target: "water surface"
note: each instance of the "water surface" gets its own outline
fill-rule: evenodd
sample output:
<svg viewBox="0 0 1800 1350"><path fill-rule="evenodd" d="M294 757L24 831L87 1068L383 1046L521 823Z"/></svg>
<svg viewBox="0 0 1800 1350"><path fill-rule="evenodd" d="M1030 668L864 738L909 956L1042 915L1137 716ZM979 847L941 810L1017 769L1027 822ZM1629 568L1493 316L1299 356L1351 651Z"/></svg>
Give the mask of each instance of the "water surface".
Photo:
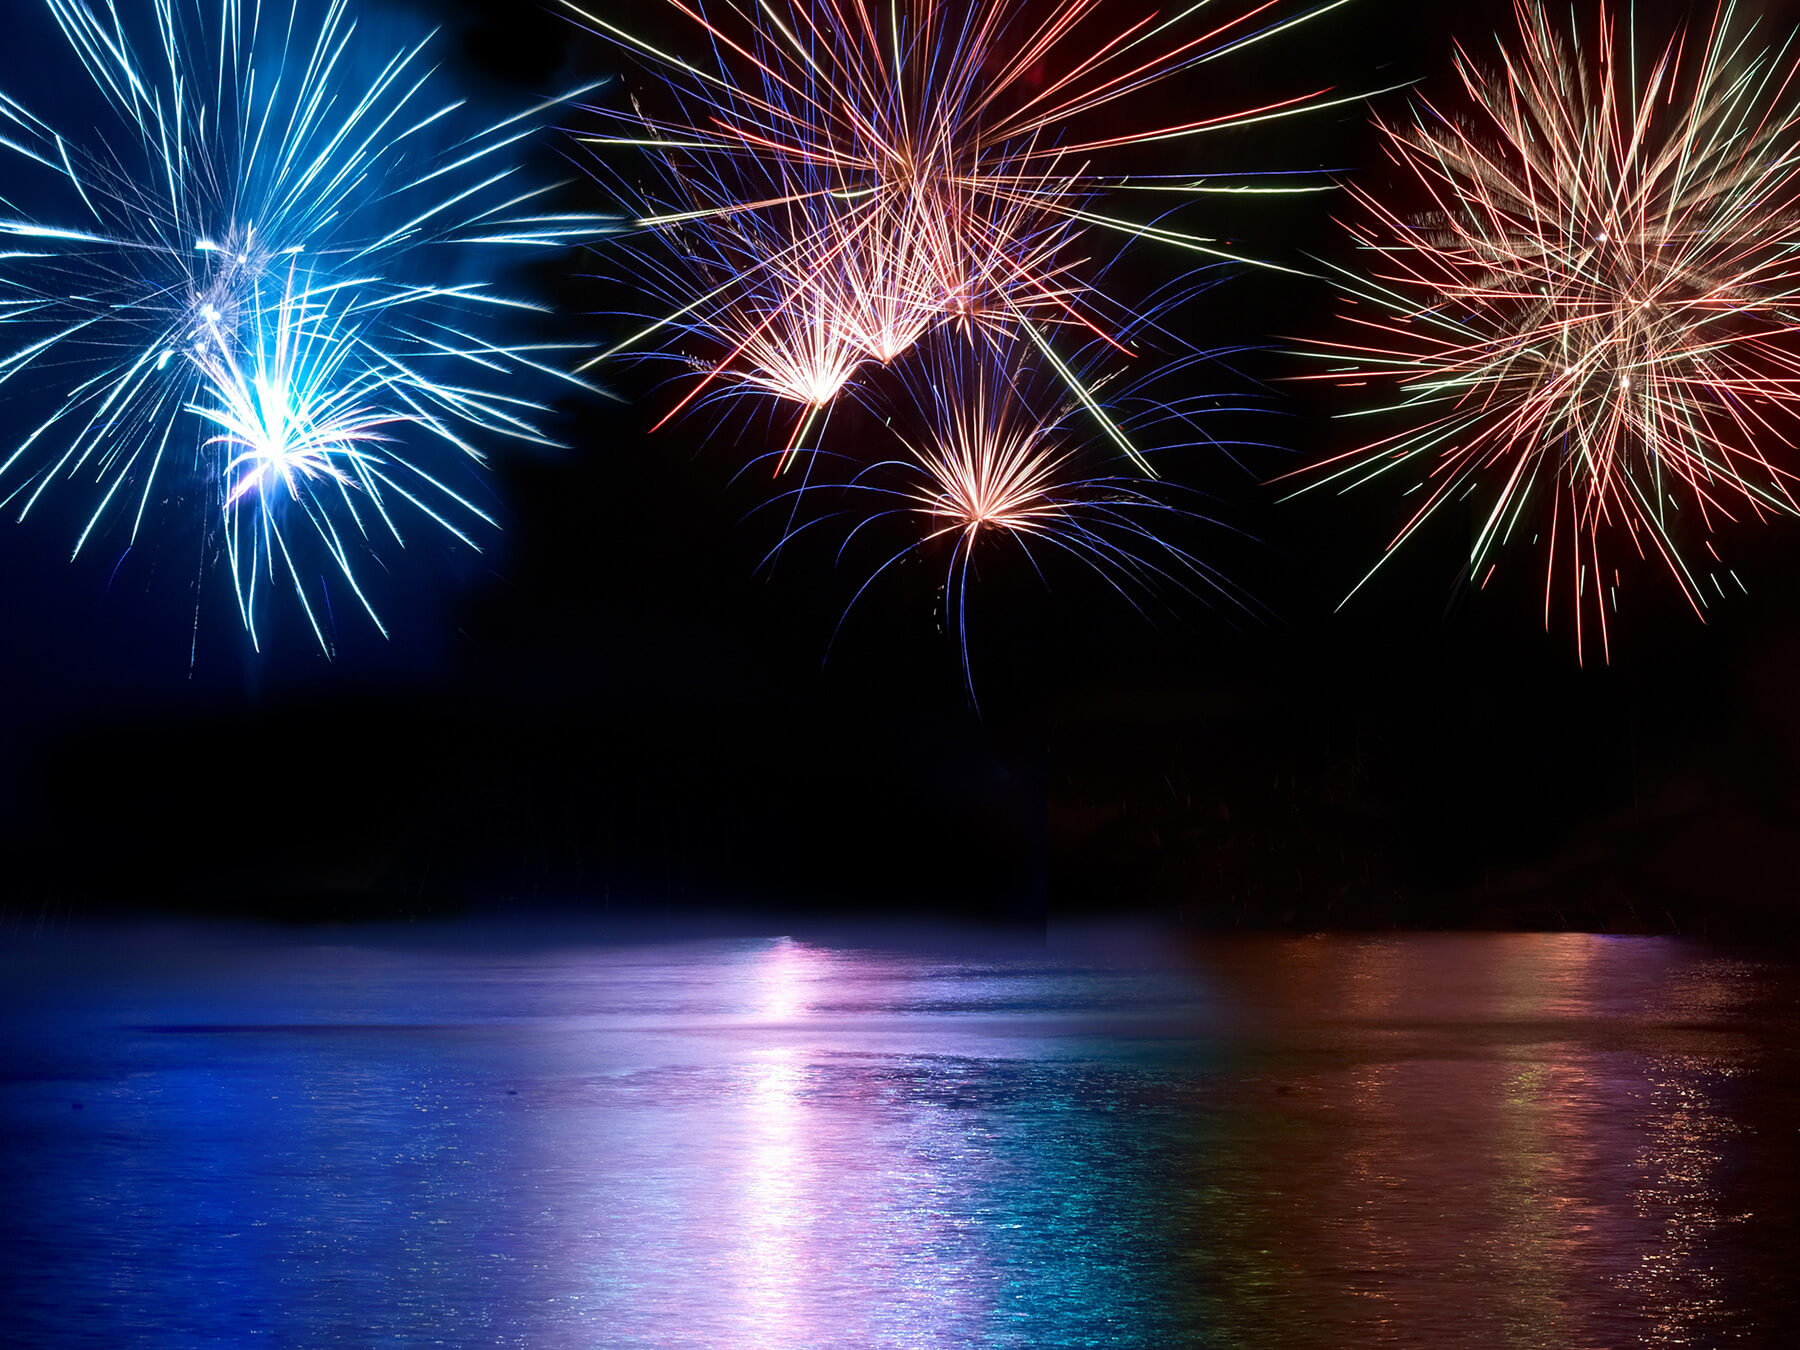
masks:
<svg viewBox="0 0 1800 1350"><path fill-rule="evenodd" d="M1800 1217L1800 987L1791 966L1669 940L1545 935L1184 941L1125 931L1057 934L1048 945L771 938L620 944L487 933L294 935L152 929L13 943L0 963L0 1255L8 1288L0 1340L42 1346L806 1346L1621 1347L1791 1343Z"/></svg>

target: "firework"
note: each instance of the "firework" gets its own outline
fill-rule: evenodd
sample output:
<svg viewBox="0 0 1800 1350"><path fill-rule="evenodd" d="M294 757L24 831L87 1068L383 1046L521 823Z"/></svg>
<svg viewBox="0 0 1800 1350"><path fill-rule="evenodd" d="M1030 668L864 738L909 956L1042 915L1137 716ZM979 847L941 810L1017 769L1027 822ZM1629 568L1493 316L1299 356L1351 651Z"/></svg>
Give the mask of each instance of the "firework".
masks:
<svg viewBox="0 0 1800 1350"><path fill-rule="evenodd" d="M647 150L660 188L640 192L637 225L671 243L672 261L653 271L668 310L599 359L673 332L703 339L709 355L689 358L702 375L679 406L703 399L715 388L763 387L809 407L851 383L858 360L891 361L940 323L1028 342L1070 381L1070 391L1141 470L1149 464L1054 350L1058 330L1114 342L1131 315L1083 276L1080 237L1101 228L1186 248L1214 262L1245 261L1207 238L1103 210L1101 196L1143 190L1192 197L1209 192L1274 190L1261 178L1242 182L1102 173L1095 161L1130 147L1167 144L1331 105L1323 90L1237 112L1106 136L1080 133L1150 85L1256 45L1337 7L1343 0L1271 20L1271 4L1248 4L1223 17L1197 4L1166 20L1145 16L1119 29L1097 0L1063 0L1041 7L857 0L765 4L733 24L715 23L702 8L670 0L700 31L716 60L706 68L659 49L572 0L563 0L579 22L662 70L669 112L595 109L617 127L593 144ZM787 350L785 365L827 378L767 378L771 346Z"/></svg>
<svg viewBox="0 0 1800 1350"><path fill-rule="evenodd" d="M31 398L55 400L0 468L0 493L24 515L59 481L93 496L76 552L119 514L129 519L128 549L157 503L202 503L209 532L221 522L234 573L245 583L243 541L268 575L267 547L286 548L269 508L276 483L314 527L360 600L345 547L316 508L324 491L360 492L379 518L376 468L440 458L447 474L479 460L479 435L544 443L543 406L515 392L511 376L556 377L554 349L499 337L526 306L470 271L471 252L554 248L599 232L599 218L550 212L546 187L527 183L518 156L543 105L490 125L468 125L462 101L436 96L424 42L381 54L360 37L349 0L144 0L129 7L45 0L113 124L90 138L67 137L19 102L0 95L0 151L12 159L0 231L14 247L0 257L0 324L15 337L0 361L0 385L34 383ZM406 456L372 457L367 447L375 429L410 442ZM364 397L379 388L383 413L364 421ZM240 583L245 620L254 634L254 611Z"/></svg>
<svg viewBox="0 0 1800 1350"><path fill-rule="evenodd" d="M801 494L839 502L835 510L791 522L781 547L805 529L848 522L840 557L861 537L902 539L861 583L844 614L892 567L914 558L939 564L944 625L954 633L971 696L975 685L968 644L969 588L981 561L1010 551L1047 579L1053 558L1065 558L1098 575L1130 604L1166 588L1219 597L1245 609L1249 602L1219 572L1172 540L1174 524L1188 529L1205 520L1191 496L1139 475L1117 473L1084 429L1084 405L1026 352L941 331L925 340L915 358L867 402L891 431L895 453L875 461L823 454L819 459L851 466L837 494L823 488L829 470L809 468L810 484L785 496L796 505ZM1222 412L1245 411L1214 396L1190 394L1171 404L1152 396L1157 380L1188 384L1188 371L1203 358L1190 352L1129 387L1114 389L1118 376L1094 376L1097 341L1073 358L1084 388L1105 401L1109 419L1134 434L1154 435L1168 452L1200 444L1229 451L1201 428ZM1165 432L1178 427L1183 441Z"/></svg>
<svg viewBox="0 0 1800 1350"><path fill-rule="evenodd" d="M1409 217L1365 190L1353 189L1369 218L1355 236L1383 261L1380 275L1346 285L1359 338L1313 352L1333 365L1325 380L1390 387L1403 429L1331 461L1319 481L1346 487L1377 478L1402 480L1421 498L1382 559L1452 503L1478 502L1469 578L1484 587L1513 537L1543 541L1546 626L1558 592L1572 602L1579 654L1585 626L1598 628L1603 654L1620 581L1619 551L1658 562L1700 614L1724 567L1693 561L1694 540L1716 561L1711 533L1728 522L1793 510L1793 476L1780 462L1800 395L1800 362L1793 353L1800 275L1789 242L1800 219L1800 124L1788 51L1762 52L1731 30L1729 4L1701 31L1676 35L1654 60L1639 62L1633 28L1600 5L1589 28L1562 35L1539 4L1516 0L1520 39L1489 72L1458 50L1464 109L1419 104L1411 124L1383 126L1391 159L1422 192L1429 214Z"/></svg>
<svg viewBox="0 0 1800 1350"><path fill-rule="evenodd" d="M657 360L675 358L681 371L702 375L662 420L666 422L689 406L753 395L773 397L793 411L785 449L792 451L825 425L831 404L865 368L888 367L941 322L954 321L968 335L1007 336L1015 314L1034 314L1045 322L1040 296L1017 297L1000 312L986 299L1028 274L1034 260L1057 249L1069 226L1059 221L1035 238L1025 234L1024 262L1005 254L984 265L1007 268L1007 276L977 278L943 262L959 235L974 227L968 205L939 190L842 198L820 187L820 176L763 187L757 209L731 209L742 177L730 184L691 165L671 182L682 210L665 201L643 201L639 219L657 222L659 249L625 241L617 246L628 259L632 290L648 295L661 312L636 316L664 342L631 355ZM1060 302L1064 292L1043 291L1043 298ZM632 339L602 357L632 348Z"/></svg>
<svg viewBox="0 0 1800 1350"><path fill-rule="evenodd" d="M375 539L405 543L394 513L394 498L472 547L463 525L493 520L417 464L403 450L407 429L428 426L431 415L416 411L433 392L396 367L373 366L364 361L355 293L336 286L310 292L292 269L280 299L271 309L260 305L234 340L206 343L192 358L203 380L196 402L188 408L215 431L202 443L220 466L226 551L243 621L256 642L259 587L289 580L317 640L329 649L295 555L318 548L384 636L386 632L357 579L355 552L372 552Z"/></svg>

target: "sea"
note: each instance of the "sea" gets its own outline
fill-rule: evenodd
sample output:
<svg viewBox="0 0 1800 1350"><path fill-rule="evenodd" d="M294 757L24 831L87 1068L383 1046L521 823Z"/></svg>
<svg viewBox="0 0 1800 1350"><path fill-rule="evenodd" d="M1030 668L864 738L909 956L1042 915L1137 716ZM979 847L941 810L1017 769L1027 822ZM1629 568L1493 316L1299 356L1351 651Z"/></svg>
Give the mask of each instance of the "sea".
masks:
<svg viewBox="0 0 1800 1350"><path fill-rule="evenodd" d="M168 922L13 929L0 955L0 1344L36 1347L813 1347L1554 1347L1792 1346L1800 1334L1800 976L1790 958L1663 937L1503 934L1200 937L1123 925L980 933L899 926L690 934L475 921L387 928L290 928Z"/></svg>

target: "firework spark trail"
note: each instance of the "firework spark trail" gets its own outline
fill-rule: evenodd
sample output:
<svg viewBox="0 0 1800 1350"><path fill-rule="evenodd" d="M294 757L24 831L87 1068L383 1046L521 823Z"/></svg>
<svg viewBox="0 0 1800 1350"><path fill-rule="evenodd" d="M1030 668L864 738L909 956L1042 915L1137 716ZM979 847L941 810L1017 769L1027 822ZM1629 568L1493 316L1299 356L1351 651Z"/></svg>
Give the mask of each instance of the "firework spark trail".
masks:
<svg viewBox="0 0 1800 1350"><path fill-rule="evenodd" d="M358 396L377 386L410 439L409 458L440 456L446 472L481 459L477 440L492 436L545 444L544 405L517 392L516 375L559 380L558 349L501 337L530 306L462 273L471 250L516 253L562 247L603 231L600 217L551 211L548 186L527 181L519 156L550 101L489 125L469 125L463 101L437 95L425 39L382 55L360 33L350 0L145 0L137 6L45 0L72 53L115 118L114 133L68 138L20 102L0 94L0 151L13 159L0 225L0 325L20 335L0 359L0 387L36 375L59 402L0 462L0 494L26 515L54 482L68 480L95 498L75 551L115 512L129 513L134 544L153 502L175 498L223 503L234 575L243 576L235 540L245 506L266 496L219 486L234 471L217 461L239 441L205 440L195 408L233 407L235 376L272 352L266 324L287 325L288 359L304 357L314 379L327 370ZM372 490L371 459L338 452L292 461L284 483ZM334 330L353 351L319 352L318 334ZM345 578L361 598L342 547L333 548ZM370 498L362 507L385 520L386 507Z"/></svg>
<svg viewBox="0 0 1800 1350"><path fill-rule="evenodd" d="M683 290L680 266L661 273L673 309L596 360L659 336L705 334L720 351L676 410L703 399L715 385L765 384L787 394L845 386L842 359L819 362L818 321L837 333L840 349L886 363L941 322L987 327L1031 344L1073 381L1073 367L1052 350L1057 329L1109 340L1130 316L1081 276L1076 244L1088 229L1114 230L1191 251L1214 263L1250 261L1206 238L1097 209L1101 195L1141 190L1197 196L1222 190L1281 191L1251 177L1240 183L1103 174L1096 159L1134 146L1159 145L1334 105L1323 90L1233 113L1082 140L1080 126L1155 83L1271 39L1348 2L1336 0L1287 15L1271 0L1246 4L1217 21L1209 6L1197 3L1162 21L1151 15L1117 28L1098 0L1060 0L1040 8L918 0L888 7L865 0L828 0L818 5L770 0L727 25L686 0L669 0L695 26L713 56L705 66L663 50L572 0L562 0L577 21L662 71L674 112L593 109L617 127L594 145L645 149L668 183L665 200L644 202L636 224L671 239L678 256L734 254L737 270L708 267ZM804 333L791 364L829 370L830 380L747 381L734 366L750 352L753 366L786 329ZM1072 385L1082 404L1141 471L1149 463L1094 398Z"/></svg>
<svg viewBox="0 0 1800 1350"><path fill-rule="evenodd" d="M1334 364L1322 380L1393 387L1407 428L1329 461L1312 487L1417 473L1422 500L1390 543L1382 561L1449 504L1479 496L1482 521L1470 553L1470 578L1485 586L1502 545L1523 528L1546 537L1545 624L1550 624L1558 576L1573 600L1578 654L1590 603L1605 655L1619 574L1606 552L1619 544L1664 566L1698 614L1706 607L1702 570L1683 553L1680 537L1698 534L1715 560L1710 532L1735 520L1795 510L1794 475L1781 461L1800 399L1800 266L1789 243L1800 220L1800 119L1788 46L1761 52L1733 30L1731 4L1721 5L1702 32L1677 34L1653 61L1638 62L1632 29L1601 5L1585 48L1579 27L1567 41L1534 0L1514 0L1521 38L1490 75L1459 49L1458 67L1472 117L1420 103L1411 125L1383 125L1390 156L1422 189L1430 214L1412 218L1365 190L1352 188L1370 218L1353 235L1390 269L1366 282L1344 272L1356 338L1308 353Z"/></svg>

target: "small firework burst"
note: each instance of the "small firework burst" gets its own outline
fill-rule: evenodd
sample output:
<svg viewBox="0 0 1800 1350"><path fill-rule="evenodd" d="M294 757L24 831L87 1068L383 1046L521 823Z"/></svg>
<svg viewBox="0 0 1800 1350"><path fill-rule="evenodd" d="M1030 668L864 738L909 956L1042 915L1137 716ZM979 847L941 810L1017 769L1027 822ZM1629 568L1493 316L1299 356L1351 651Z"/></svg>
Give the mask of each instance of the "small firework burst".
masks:
<svg viewBox="0 0 1800 1350"><path fill-rule="evenodd" d="M1572 602L1578 654L1591 625L1609 653L1608 614L1617 604L1619 550L1660 563L1699 614L1723 565L1694 561L1696 543L1715 561L1711 533L1731 522L1794 510L1794 475L1782 462L1800 405L1800 267L1790 246L1800 217L1800 125L1788 52L1756 50L1722 5L1701 32L1677 34L1653 61L1636 60L1635 32L1601 4L1590 28L1563 35L1536 0L1515 0L1520 36L1491 72L1458 51L1465 106L1453 111L1421 102L1410 124L1382 126L1391 158L1430 203L1425 215L1408 215L1365 189L1351 189L1368 214L1354 236L1382 261L1371 281L1344 274L1357 339L1314 348L1333 369L1312 379L1391 388L1404 429L1330 461L1311 486L1402 479L1421 497L1382 560L1452 502L1479 502L1469 579L1484 586L1513 537L1544 540L1546 626L1559 591Z"/></svg>
<svg viewBox="0 0 1800 1350"><path fill-rule="evenodd" d="M897 453L874 461L822 452L809 467L809 484L781 499L797 504L801 496L838 503L835 509L793 520L782 543L827 522L847 523L841 557L860 536L900 540L857 588L845 616L879 578L902 561L917 559L939 568L945 627L954 634L970 694L975 684L968 639L970 585L984 558L1010 551L1047 581L1059 556L1096 575L1134 607L1158 591L1178 590L1251 608L1245 596L1214 568L1176 542L1181 533L1207 521L1195 496L1141 475L1119 472L1088 431L1083 406L1031 353L942 330L925 340L912 360L865 400L891 430ZM1092 376L1093 344L1075 358L1084 386L1122 428L1169 442L1171 425L1190 439L1165 449L1191 449L1198 427L1221 412L1220 399L1191 394L1172 404L1160 400L1146 387L1113 388L1118 376ZM1186 383L1188 369L1202 358L1192 355L1157 370L1152 378ZM831 489L831 463L849 466L836 494Z"/></svg>
<svg viewBox="0 0 1800 1350"><path fill-rule="evenodd" d="M355 295L337 287L309 293L291 270L280 301L249 316L234 341L207 343L191 357L202 383L188 410L214 429L202 444L219 465L226 551L245 628L257 643L258 595L289 581L317 640L329 650L297 558L318 549L385 636L386 632L357 579L358 554L374 554L377 539L405 543L395 510L397 502L472 546L466 526L493 520L409 458L403 443L430 415L407 410L421 406L420 388L401 371L370 365L363 358Z"/></svg>

